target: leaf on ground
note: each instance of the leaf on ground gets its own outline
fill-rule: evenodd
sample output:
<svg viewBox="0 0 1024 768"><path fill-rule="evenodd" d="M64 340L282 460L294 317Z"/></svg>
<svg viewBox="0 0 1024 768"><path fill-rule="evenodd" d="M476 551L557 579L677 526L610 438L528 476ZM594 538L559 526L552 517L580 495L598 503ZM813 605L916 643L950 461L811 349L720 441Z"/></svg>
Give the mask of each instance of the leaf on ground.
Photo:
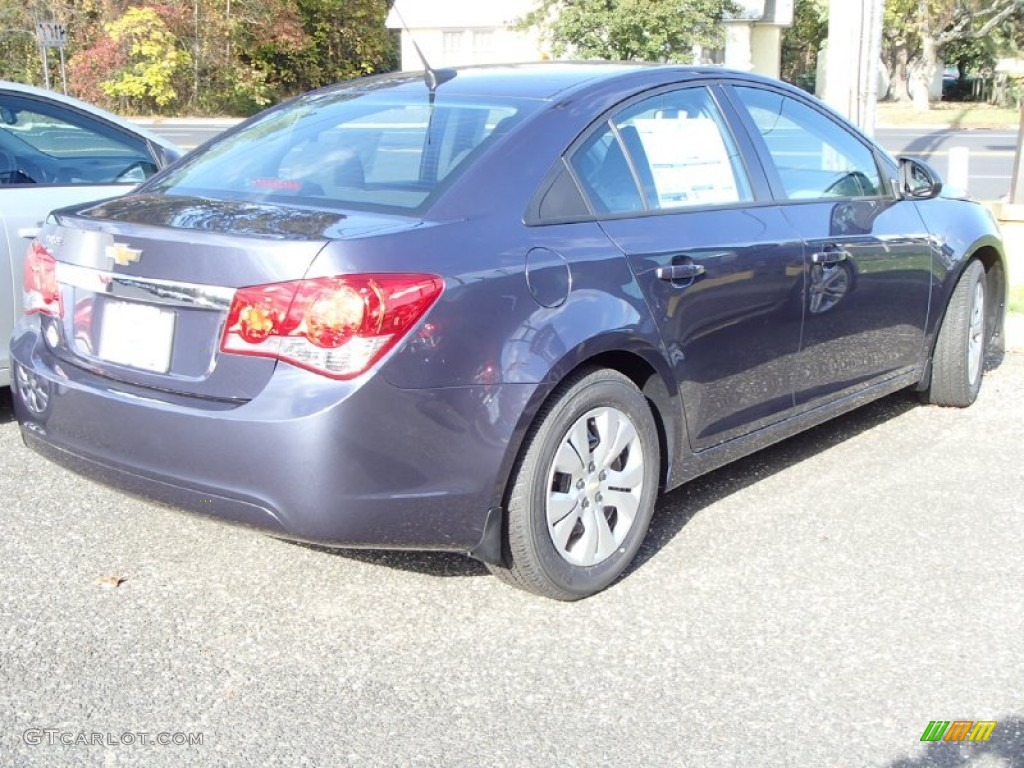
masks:
<svg viewBox="0 0 1024 768"><path fill-rule="evenodd" d="M112 589L118 587L127 580L126 576L110 575L97 578L97 585L104 588Z"/></svg>

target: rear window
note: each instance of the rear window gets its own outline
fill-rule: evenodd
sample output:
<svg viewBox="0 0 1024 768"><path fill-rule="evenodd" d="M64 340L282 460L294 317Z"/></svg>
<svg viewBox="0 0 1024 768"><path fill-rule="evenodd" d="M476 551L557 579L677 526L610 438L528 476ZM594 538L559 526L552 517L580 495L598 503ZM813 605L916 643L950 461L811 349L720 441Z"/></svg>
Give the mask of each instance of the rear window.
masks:
<svg viewBox="0 0 1024 768"><path fill-rule="evenodd" d="M385 92L328 92L310 95L271 112L178 166L146 189L168 194L304 204L322 207L394 211L421 210L483 150L535 106L528 101L446 98L442 87L431 106L425 86L409 93Z"/></svg>

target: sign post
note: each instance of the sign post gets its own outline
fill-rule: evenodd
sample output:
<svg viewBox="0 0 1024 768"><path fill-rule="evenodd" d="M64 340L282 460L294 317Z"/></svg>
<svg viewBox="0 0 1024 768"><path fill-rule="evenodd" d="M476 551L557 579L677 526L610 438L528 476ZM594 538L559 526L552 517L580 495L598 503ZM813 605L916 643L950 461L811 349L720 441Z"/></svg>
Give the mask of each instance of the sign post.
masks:
<svg viewBox="0 0 1024 768"><path fill-rule="evenodd" d="M64 51L67 41L67 30L63 24L53 21L38 21L36 25L36 34L40 49L43 64L44 76L47 88L50 88L50 80L48 62L48 48L57 48L60 56L61 73L63 92L67 94L66 73Z"/></svg>

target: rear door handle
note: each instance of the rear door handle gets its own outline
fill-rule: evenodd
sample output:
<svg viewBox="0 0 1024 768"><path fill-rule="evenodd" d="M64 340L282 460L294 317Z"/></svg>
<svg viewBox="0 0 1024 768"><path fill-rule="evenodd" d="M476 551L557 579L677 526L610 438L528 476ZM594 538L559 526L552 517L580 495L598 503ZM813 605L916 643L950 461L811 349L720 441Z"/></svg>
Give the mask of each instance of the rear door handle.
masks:
<svg viewBox="0 0 1024 768"><path fill-rule="evenodd" d="M845 250L838 249L836 250L829 250L813 253L810 257L812 263L826 266L833 265L846 260L851 256L849 252Z"/></svg>
<svg viewBox="0 0 1024 768"><path fill-rule="evenodd" d="M705 267L700 264L689 263L659 267L656 271L656 274L659 279L667 281L679 281L692 280L706 273Z"/></svg>
<svg viewBox="0 0 1024 768"><path fill-rule="evenodd" d="M17 229L17 233L19 237L27 239L33 239L39 235L41 228L37 226L38 227L25 227Z"/></svg>

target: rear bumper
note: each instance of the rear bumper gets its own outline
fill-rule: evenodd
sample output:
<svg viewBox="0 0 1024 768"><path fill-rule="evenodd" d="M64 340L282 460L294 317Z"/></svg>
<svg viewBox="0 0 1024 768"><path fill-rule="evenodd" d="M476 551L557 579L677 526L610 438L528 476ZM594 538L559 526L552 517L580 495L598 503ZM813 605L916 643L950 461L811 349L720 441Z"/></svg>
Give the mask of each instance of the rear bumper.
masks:
<svg viewBox="0 0 1024 768"><path fill-rule="evenodd" d="M240 405L171 397L121 384L59 361L48 349L31 321L21 322L12 341L13 401L26 445L69 469L126 492L226 521L251 525L280 536L332 546L470 551L482 541L489 509L499 504L509 446L516 442L516 427L534 385L477 386L422 390L398 389L374 374L359 383L335 382L281 364L259 397ZM18 367L30 374L36 397L19 380Z"/></svg>
<svg viewBox="0 0 1024 768"><path fill-rule="evenodd" d="M274 511L261 505L258 500L248 501L224 496L214 491L183 486L172 480L140 475L125 469L111 466L87 457L79 455L48 441L33 425L22 425L22 436L27 446L46 458L66 468L106 485L143 498L172 506L180 509L207 515L285 535L289 533L281 523Z"/></svg>

